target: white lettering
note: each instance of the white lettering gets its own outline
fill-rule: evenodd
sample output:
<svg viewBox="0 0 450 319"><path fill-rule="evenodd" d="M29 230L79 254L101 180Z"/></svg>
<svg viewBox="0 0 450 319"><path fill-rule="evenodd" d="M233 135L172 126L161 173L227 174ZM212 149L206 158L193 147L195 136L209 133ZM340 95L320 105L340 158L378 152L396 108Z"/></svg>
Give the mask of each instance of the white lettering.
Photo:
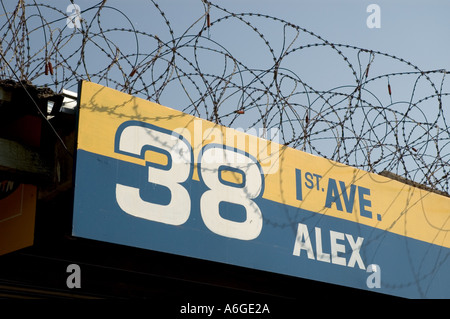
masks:
<svg viewBox="0 0 450 319"><path fill-rule="evenodd" d="M332 231L330 231L331 251L331 253L332 263L344 266L346 266L346 260L344 257L338 256L338 253L345 253L345 245L341 244L338 243L337 240L344 240L345 238L343 233Z"/></svg>
<svg viewBox="0 0 450 319"><path fill-rule="evenodd" d="M222 312L224 313L237 314L252 314L271 313L267 304L261 305L263 304L248 304L244 303L242 304L232 304L234 305L226 304L224 311ZM221 311L221 308L216 310Z"/></svg>
<svg viewBox="0 0 450 319"><path fill-rule="evenodd" d="M67 266L66 272L71 272L71 273L67 278L66 283L67 287L71 289L74 288L81 288L81 270L79 265L75 264L71 264Z"/></svg>
<svg viewBox="0 0 450 319"><path fill-rule="evenodd" d="M322 241L321 230L319 227L315 227L316 240L316 244L317 260L319 261L328 262L329 264L330 260L330 254L326 253L323 253L322 248Z"/></svg>
<svg viewBox="0 0 450 319"><path fill-rule="evenodd" d="M203 130L202 120L194 120L193 137L188 131L187 134L182 134L185 138L191 141L195 157L202 156L205 163L212 163L217 160L221 156L220 152L216 151L211 152L207 155L202 154L204 145L212 144L225 145L231 148L235 148L251 154L256 157L260 164L264 169L264 174L274 174L278 169L278 160L280 148L278 143L279 141L279 133L277 129L259 129L259 138L258 131L254 128L250 128L246 130L239 128L226 128L214 127ZM241 158L235 153L226 160L232 163L240 163ZM183 129L174 129L178 132ZM270 139L266 140L270 135ZM215 153L219 153L217 156Z"/></svg>
<svg viewBox="0 0 450 319"><path fill-rule="evenodd" d="M374 272L367 278L366 283L368 288L380 288L381 286L381 270L379 266L375 264L372 264L367 267L367 272Z"/></svg>
<svg viewBox="0 0 450 319"><path fill-rule="evenodd" d="M189 304L181 306L180 311L180 313L185 314L207 314L209 318L210 315L211 316L214 310L214 306L205 306L197 305L199 306Z"/></svg>
<svg viewBox="0 0 450 319"><path fill-rule="evenodd" d="M293 255L300 256L300 252L302 249L307 251L308 258L311 259L315 259L313 250L309 236L308 227L304 224L299 223L298 226L297 234L294 247Z"/></svg>
<svg viewBox="0 0 450 319"><path fill-rule="evenodd" d="M141 218L171 225L182 225L188 218L191 210L185 208L191 206L189 192L180 184L186 181L190 173L190 157L191 151L190 146L183 140L167 133L153 128L134 125L131 125L124 128L120 135L118 151L136 157L142 157L147 147L153 147L159 150L166 151L170 156L172 163L169 169L163 169L152 166L148 166L148 181L167 187L171 193L171 199L168 205L162 205L144 201L140 196L140 189L122 184L116 184L116 198L119 205L122 210L131 215Z"/></svg>
<svg viewBox="0 0 450 319"><path fill-rule="evenodd" d="M297 232L293 251L293 255L300 256L301 250L305 250L309 259L320 261L353 268L357 264L360 269L365 270L365 266L360 253L364 238L358 236L355 242L353 235L340 232L329 230L329 237L331 252L329 253L324 252L323 247L323 238L328 238L323 236L321 228L315 226L315 246L316 252L314 252L313 245L311 241L310 234L307 225L298 222ZM348 246L349 246L351 253L348 263L344 255Z"/></svg>
<svg viewBox="0 0 450 319"><path fill-rule="evenodd" d="M245 154L221 147L208 147L203 151L203 155L200 160L201 164L200 177L209 189L202 195L200 202L201 215L206 226L213 232L222 236L244 240L251 240L257 238L261 232L263 224L263 219L262 214L258 206L252 199L258 197L262 190L262 172L256 161ZM236 204L243 207L246 213L246 218L244 222L239 222L223 218L220 213L219 204L225 202ZM236 169L243 174L244 180L242 187L236 187L225 184L219 178L220 167L231 169ZM203 160L205 157L214 158L214 156L218 157L211 164ZM236 164L236 161L229 159L233 158L242 164Z"/></svg>
<svg viewBox="0 0 450 319"><path fill-rule="evenodd" d="M146 172L148 182L163 186L170 191L170 199L168 204L161 204L145 200L141 196L141 189L134 185L116 184L116 199L119 206L124 212L133 216L156 222L179 226L185 223L190 216L191 204L190 194L183 184L190 176L192 171L192 148L187 139L179 133L187 133L184 129L180 129L176 132L160 128L150 124L131 121L123 124L118 130L116 137L116 152L146 161L147 165L142 167ZM260 208L253 199L257 198L263 191L263 172L256 158L242 151L222 145L209 144L200 151L198 173L200 179L208 189L202 195L200 199L200 209L202 218L206 226L213 232L221 236L245 240L252 240L258 237L261 232L263 224L263 218ZM246 221L235 221L221 216L220 205L223 202L235 204L244 208ZM167 159L166 165L146 159L146 151L163 154ZM222 172L235 174L235 181L230 181L223 178ZM211 137L220 132L211 130Z"/></svg>
<svg viewBox="0 0 450 319"><path fill-rule="evenodd" d="M379 5L375 4L371 4L367 7L366 11L369 12L374 12L368 16L366 22L367 27L370 28L381 28L381 19L380 14L381 10Z"/></svg>
<svg viewBox="0 0 450 319"><path fill-rule="evenodd" d="M365 268L364 264L360 255L360 249L364 238L358 237L356 243L354 241L352 236L348 234L346 234L347 239L352 250L352 254L350 258L348 263L348 267L354 267L356 261L356 264L357 262L360 269L365 269Z"/></svg>

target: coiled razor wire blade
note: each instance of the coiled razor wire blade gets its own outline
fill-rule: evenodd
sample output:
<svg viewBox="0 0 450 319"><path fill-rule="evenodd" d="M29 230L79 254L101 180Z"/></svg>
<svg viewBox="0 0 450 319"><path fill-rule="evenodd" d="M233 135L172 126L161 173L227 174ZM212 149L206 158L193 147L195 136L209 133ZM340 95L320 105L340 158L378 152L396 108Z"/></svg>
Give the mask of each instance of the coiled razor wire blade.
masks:
<svg viewBox="0 0 450 319"><path fill-rule="evenodd" d="M14 6L2 0L0 80L12 79L16 74L21 80L40 86L47 86L57 93L64 89L75 90L79 80L88 80L201 117L226 126L279 130L280 143L339 162L376 173L388 171L438 191L449 193L450 132L446 117L449 113L449 93L446 69L424 70L410 62L391 54L328 41L311 31L276 17L253 13L234 13L213 3L198 0L200 10L192 14L192 24L179 32L175 32L170 18L154 0L142 5L142 9L159 18L155 23L165 28L154 34L134 26L127 13L109 5L104 1L81 11L78 16L45 2L40 3L19 1ZM239 30L239 37L229 33L230 29Z"/></svg>

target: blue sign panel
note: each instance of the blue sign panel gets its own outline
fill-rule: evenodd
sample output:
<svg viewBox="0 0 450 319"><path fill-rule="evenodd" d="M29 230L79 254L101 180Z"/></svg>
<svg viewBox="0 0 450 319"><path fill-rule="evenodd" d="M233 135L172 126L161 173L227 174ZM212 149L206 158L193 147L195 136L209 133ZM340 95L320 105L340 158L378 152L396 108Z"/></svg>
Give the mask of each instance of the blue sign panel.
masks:
<svg viewBox="0 0 450 319"><path fill-rule="evenodd" d="M450 241L448 233L449 198L410 187L383 177L340 164L222 127L180 112L90 83L82 83L77 158L73 235L86 238L214 261L410 298L450 298L449 252Z"/></svg>

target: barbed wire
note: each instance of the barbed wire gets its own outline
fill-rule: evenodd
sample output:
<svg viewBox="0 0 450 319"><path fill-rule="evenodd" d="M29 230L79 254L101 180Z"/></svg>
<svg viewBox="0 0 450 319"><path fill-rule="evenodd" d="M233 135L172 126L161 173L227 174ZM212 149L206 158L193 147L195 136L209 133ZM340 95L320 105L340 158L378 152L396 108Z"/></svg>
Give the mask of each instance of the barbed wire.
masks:
<svg viewBox="0 0 450 319"><path fill-rule="evenodd" d="M78 16L74 10L66 12L66 5L76 6L73 2L53 6L46 3L18 1L14 6L1 0L1 17L0 21L1 47L0 80L10 79L17 75L21 80L59 92L63 89L75 90L79 80L89 80L230 127L279 129L280 143L342 163L376 173L388 171L436 190L449 193L450 155L450 130L447 120L449 100L448 71L444 69L426 70L392 54L329 41L309 30L279 18L257 13L235 13L208 1L199 1L188 26L178 32L161 6L154 0L141 5L158 26L157 32L151 33L134 25L127 13L109 5L104 1L82 10ZM229 30L239 30L239 37L234 36Z"/></svg>

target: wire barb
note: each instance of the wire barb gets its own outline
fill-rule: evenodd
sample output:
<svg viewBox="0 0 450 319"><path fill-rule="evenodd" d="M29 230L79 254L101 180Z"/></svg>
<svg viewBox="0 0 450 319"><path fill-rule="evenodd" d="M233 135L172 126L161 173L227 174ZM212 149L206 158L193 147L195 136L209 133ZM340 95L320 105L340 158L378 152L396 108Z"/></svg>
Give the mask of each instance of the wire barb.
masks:
<svg viewBox="0 0 450 319"><path fill-rule="evenodd" d="M163 27L155 35L143 27L137 28L130 13L102 2L81 10L80 28L61 27L70 14L43 1L30 3L0 0L2 4L0 27L2 33L0 79L18 78L40 86L46 86L58 93L62 88L76 91L79 80L90 80L126 93L176 108L184 112L230 127L277 129L282 144L371 172L388 171L432 188L449 193L450 160L449 91L447 69L424 70L409 61L388 53L330 41L303 27L276 17L258 13L237 13L204 0L199 1L189 12L192 23L184 29L174 28L175 19L172 12L164 13L165 3L151 0L145 9L152 21ZM257 60L247 49L219 35L235 34L258 54ZM113 15L115 19L113 25L104 18ZM330 71L339 67L338 77ZM389 65L389 72L382 69L382 65ZM215 38L209 37L214 30ZM386 80L388 92L386 100Z"/></svg>

